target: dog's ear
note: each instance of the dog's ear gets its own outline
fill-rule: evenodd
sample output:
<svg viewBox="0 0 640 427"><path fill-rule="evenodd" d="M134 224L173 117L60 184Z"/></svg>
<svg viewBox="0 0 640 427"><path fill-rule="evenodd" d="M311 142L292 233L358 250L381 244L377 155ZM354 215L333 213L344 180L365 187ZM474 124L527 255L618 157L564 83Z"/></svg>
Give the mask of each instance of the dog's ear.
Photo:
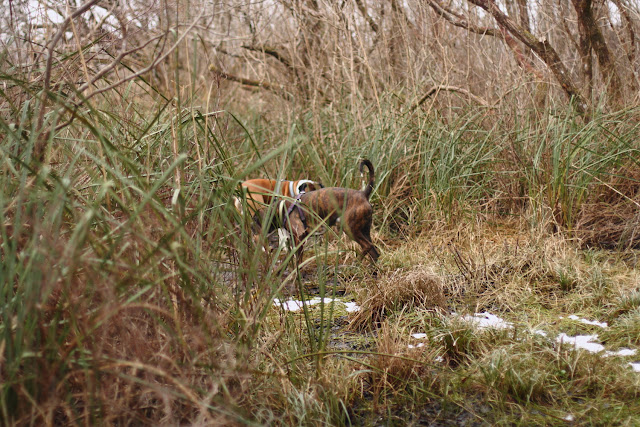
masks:
<svg viewBox="0 0 640 427"><path fill-rule="evenodd" d="M305 192L306 192L308 184L309 183L304 183L299 186L298 190L300 193Z"/></svg>

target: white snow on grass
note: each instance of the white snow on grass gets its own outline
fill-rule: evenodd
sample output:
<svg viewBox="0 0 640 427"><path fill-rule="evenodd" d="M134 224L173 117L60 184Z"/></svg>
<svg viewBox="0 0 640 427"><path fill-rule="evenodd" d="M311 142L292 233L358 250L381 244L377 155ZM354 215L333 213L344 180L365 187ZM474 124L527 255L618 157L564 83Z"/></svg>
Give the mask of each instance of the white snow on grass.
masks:
<svg viewBox="0 0 640 427"><path fill-rule="evenodd" d="M577 348L586 350L593 353L599 353L605 350L605 346L594 341L598 340L598 334L590 335L569 336L564 333L560 333L556 339L559 342L568 344L572 344ZM617 357L632 356L636 354L638 350L634 349L623 348L616 351L605 351L602 357L619 356Z"/></svg>
<svg viewBox="0 0 640 427"><path fill-rule="evenodd" d="M302 307L302 301L292 300L286 301L282 301L276 298L273 302L275 304L273 305L282 306L285 310L290 311L297 311L301 309Z"/></svg>
<svg viewBox="0 0 640 427"><path fill-rule="evenodd" d="M605 346L597 342L598 338L598 334L570 336L565 333L560 333L556 338L556 342L572 345L577 349L582 349L594 353L599 353L603 352L604 357L614 356L623 357L636 355L638 351L634 349L623 348L616 351L605 351ZM500 329L506 329L513 328L512 324L493 314L486 312L470 315L460 316L463 320L468 322L481 329L491 328ZM309 306L321 303L328 304L335 302L343 304L348 312L354 312L361 309L355 302L344 302L329 298L322 299L317 297L305 302L304 303ZM291 311L299 311L303 307L303 302L298 300L291 300L283 301L278 299L274 299L274 305L281 306L286 310ZM582 323L607 328L608 326L606 322L591 321L586 319L582 319L575 315L570 315L568 319L580 321ZM415 339L426 339L427 333L412 333L411 336ZM636 372L640 372L640 362L628 364ZM537 328L533 333L544 337L548 337L548 333ZM407 345L409 349L421 348L425 346L425 343L419 343L415 345L411 344ZM451 314L455 316L459 316L455 313ZM568 414L567 418L572 416Z"/></svg>
<svg viewBox="0 0 640 427"><path fill-rule="evenodd" d="M583 349L593 353L602 353L602 357L620 357L633 356L639 353L637 349L622 348L615 351L605 351L605 346L597 342L598 338L598 334L590 335L584 335L570 336L564 333L560 333L555 340L562 343L573 344L576 349ZM580 318L576 315L571 315L567 317L572 320L578 321L584 324L597 326L603 328L608 328L607 322L602 322ZM628 363L636 372L640 372L640 363Z"/></svg>
<svg viewBox="0 0 640 427"><path fill-rule="evenodd" d="M310 300L305 301L295 300L290 300L284 301L277 298L276 297L273 301L274 306L282 306L285 310L294 312L302 309L304 304L310 306L322 303L326 304L330 304L333 302L338 303L344 305L347 312L352 312L359 311L360 307L354 302L344 302L339 300L328 298L321 299L317 297Z"/></svg>
<svg viewBox="0 0 640 427"><path fill-rule="evenodd" d="M607 328L608 326L607 322L600 322L593 320L589 320L582 318L580 318L576 315L571 315L567 317L572 320L578 321L584 324L598 326L602 328Z"/></svg>
<svg viewBox="0 0 640 427"><path fill-rule="evenodd" d="M347 312L355 312L360 310L360 307L354 302L344 302L346 309Z"/></svg>
<svg viewBox="0 0 640 427"><path fill-rule="evenodd" d="M412 337L416 339L424 339L428 336L427 335L426 333L412 333L411 336ZM416 348L420 348L425 346L425 343L419 343L416 345L409 344L408 347L409 348L411 349Z"/></svg>
<svg viewBox="0 0 640 427"><path fill-rule="evenodd" d="M598 339L598 334L590 335L586 335L570 336L564 333L560 333L556 339L556 341L560 343L573 344L577 348L586 350L590 352L597 353L604 351L605 347L601 344L593 342Z"/></svg>
<svg viewBox="0 0 640 427"><path fill-rule="evenodd" d="M623 348L617 351L607 351L605 355L606 356L618 356L622 357L627 356L632 356L636 354L638 350L634 349Z"/></svg>
<svg viewBox="0 0 640 427"><path fill-rule="evenodd" d="M572 345L577 349L582 349L594 353L602 353L603 358L612 356L617 357L633 356L639 353L637 349L622 348L616 351L607 351L604 345L598 342L598 334L569 336L565 333L560 333L556 338L556 342ZM468 322L481 329L489 328L504 329L513 328L513 325L497 316L487 312L476 313L472 316L470 315L460 316L454 312L452 316L458 317ZM604 322L593 321L580 318L575 315L570 315L568 319L580 321L585 324L597 326L603 328L607 328L608 324ZM634 371L640 372L640 362L628 363ZM547 338L549 334L543 330L537 329L531 332ZM412 333L412 337L418 339L426 338L426 333ZM416 345L409 345L408 348L413 348L424 347L423 342Z"/></svg>
<svg viewBox="0 0 640 427"><path fill-rule="evenodd" d="M483 329L489 328L504 329L512 328L513 327L511 323L505 321L499 317L490 313L486 312L476 313L472 316L468 315L463 316L462 319L468 322L473 324L477 327Z"/></svg>
<svg viewBox="0 0 640 427"><path fill-rule="evenodd" d="M605 346L599 343L597 334L570 336L564 333L560 333L557 337L555 341L573 345L576 348L585 350L594 353L604 352L603 357L616 356L621 357L637 355L637 350L633 349L623 348L616 351L605 351ZM487 312L475 313L473 316L469 315L463 316L462 319L471 323L480 328L491 328L504 329L513 327L511 323L504 320L499 317ZM569 315L569 319L578 321L585 324L597 326L603 328L608 328L608 323L580 318L575 315ZM548 335L545 331L537 329L532 333L542 336L547 337ZM640 369L640 362L637 367Z"/></svg>

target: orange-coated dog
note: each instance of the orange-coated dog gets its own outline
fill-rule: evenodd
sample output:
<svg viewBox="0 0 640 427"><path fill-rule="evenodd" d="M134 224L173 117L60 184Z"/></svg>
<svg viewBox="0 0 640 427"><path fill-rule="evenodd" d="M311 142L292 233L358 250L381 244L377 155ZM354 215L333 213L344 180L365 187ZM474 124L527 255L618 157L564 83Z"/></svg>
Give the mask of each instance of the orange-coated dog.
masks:
<svg viewBox="0 0 640 427"><path fill-rule="evenodd" d="M286 237L286 233L282 230L285 201L293 199L308 191L314 191L324 187L320 182L305 179L293 181L281 180L259 179L253 179L245 181L241 184L243 192L246 196L246 205L249 214L253 221L252 229L256 243L259 241L257 237L268 207L272 204L278 202L279 206L269 225L269 232L277 228L280 244L283 247ZM243 214L243 199L235 197L234 204L239 213Z"/></svg>
<svg viewBox="0 0 640 427"><path fill-rule="evenodd" d="M305 179L295 181L263 179L253 179L242 182L241 186L246 193L246 202L252 216L268 207L277 197L281 197L293 199L303 192L313 191L323 187L321 183ZM235 205L239 212L243 212L241 199L235 198Z"/></svg>

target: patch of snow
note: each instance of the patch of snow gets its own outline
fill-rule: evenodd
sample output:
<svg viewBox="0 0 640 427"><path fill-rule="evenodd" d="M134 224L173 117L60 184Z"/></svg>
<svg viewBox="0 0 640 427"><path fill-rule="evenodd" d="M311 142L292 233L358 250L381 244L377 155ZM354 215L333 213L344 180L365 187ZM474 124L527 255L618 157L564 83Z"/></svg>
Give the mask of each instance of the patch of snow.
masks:
<svg viewBox="0 0 640 427"><path fill-rule="evenodd" d="M414 338L419 339L423 339L427 337L427 334L425 333L415 333L411 335Z"/></svg>
<svg viewBox="0 0 640 427"><path fill-rule="evenodd" d="M575 420L575 417L571 414L569 414L563 418L563 420L571 422Z"/></svg>
<svg viewBox="0 0 640 427"><path fill-rule="evenodd" d="M346 309L347 312L355 312L360 310L360 306L359 306L354 302L344 302Z"/></svg>
<svg viewBox="0 0 640 427"><path fill-rule="evenodd" d="M469 322L482 329L488 328L505 329L511 328L513 327L511 323L505 321L497 316L487 312L481 313L476 313L472 316L468 315L463 316L462 319Z"/></svg>
<svg viewBox="0 0 640 427"><path fill-rule="evenodd" d="M615 351L608 351L605 353L605 357L612 356L622 356L620 357L628 356L632 356L636 354L638 350L634 349L623 348L619 350L614 352Z"/></svg>
<svg viewBox="0 0 640 427"><path fill-rule="evenodd" d="M354 302L344 302L330 298L326 298L322 299L318 297L313 298L313 299L305 301L304 302L307 306L315 305L320 303L329 304L333 302L344 304L347 312L354 312L360 310L360 307ZM283 301L277 298L274 298L273 303L276 306L282 306L285 310L290 311L297 311L303 308L303 301L293 300Z"/></svg>
<svg viewBox="0 0 640 427"><path fill-rule="evenodd" d="M420 348L425 346L425 344L424 343L420 343L415 346L410 344L409 343L408 348L412 349L415 348Z"/></svg>
<svg viewBox="0 0 640 427"><path fill-rule="evenodd" d="M577 348L583 349L593 353L598 353L604 350L605 348L602 344L591 342L598 339L598 334L590 335L580 335L572 337L564 333L560 333L556 339L558 343L563 343L572 344Z"/></svg>
<svg viewBox="0 0 640 427"><path fill-rule="evenodd" d="M605 351L605 345L598 343L598 334L570 336L565 333L560 333L556 338L556 342L572 345L577 349L582 349L594 353L602 353L603 357L615 356L620 357L633 356L639 353L637 349L622 348L616 351ZM513 328L512 324L488 312L476 313L473 316L469 315L461 316L462 319L471 323L480 328L495 328L502 329ZM575 315L570 315L568 318L585 324L597 326L603 328L608 328L608 323L580 318ZM548 333L540 328L532 331L533 334L548 337ZM640 362L637 362L628 364L637 372L640 372ZM451 316L460 316L452 311ZM414 338L418 338L415 336L420 334L413 334ZM561 320L564 317L560 316Z"/></svg>
<svg viewBox="0 0 640 427"><path fill-rule="evenodd" d="M605 328L609 327L607 322L603 322L593 321L582 318L580 318L576 315L571 315L567 317L569 318L569 319L578 321L584 324L592 325L602 327L600 328Z"/></svg>
<svg viewBox="0 0 640 427"><path fill-rule="evenodd" d="M302 301L292 300L286 301L282 301L276 298L275 300L274 298L274 305L281 306L286 310L289 311L297 311L301 309L302 307Z"/></svg>

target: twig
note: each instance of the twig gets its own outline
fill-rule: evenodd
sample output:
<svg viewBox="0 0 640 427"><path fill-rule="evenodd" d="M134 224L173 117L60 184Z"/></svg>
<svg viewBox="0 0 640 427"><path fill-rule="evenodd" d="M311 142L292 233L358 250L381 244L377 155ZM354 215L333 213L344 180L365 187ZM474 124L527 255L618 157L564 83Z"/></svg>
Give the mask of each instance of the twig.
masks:
<svg viewBox="0 0 640 427"><path fill-rule="evenodd" d="M258 87L268 90L290 101L293 98L291 94L285 91L283 85L276 86L264 81L258 81L245 78L233 75L225 72L219 69L212 64L209 66L209 70L215 74L225 79L239 83L247 86Z"/></svg>
<svg viewBox="0 0 640 427"><path fill-rule="evenodd" d="M455 26L459 27L480 35L486 35L495 37L499 39L503 39L504 35L502 32L494 28L484 27L480 27L470 24L462 15L458 14L441 4L436 0L430 0L428 3L436 13Z"/></svg>
<svg viewBox="0 0 640 427"><path fill-rule="evenodd" d="M113 89L148 72L164 60L167 56L173 52L198 21L204 12L201 11L184 33L180 37L164 54L156 58L150 65L139 71L103 88L94 91L90 93L75 105L71 118L66 122L57 127L56 131L65 127L71 124L76 116L77 109L88 100L96 95L100 94ZM158 39L164 36L164 34L148 40L145 44L120 53L113 61L98 72L90 82L87 82L78 89L80 93L120 63L123 58L138 50L143 48L153 41Z"/></svg>
<svg viewBox="0 0 640 427"><path fill-rule="evenodd" d="M281 54L274 48L266 46L261 46L245 45L247 44L243 45L242 44L242 48L253 51L263 53L272 57L276 59L288 68L293 70L293 67L290 60L286 58Z"/></svg>
<svg viewBox="0 0 640 427"><path fill-rule="evenodd" d="M410 112L415 110L427 100L431 96L441 91L445 91L458 92L467 95L468 97L484 107L491 107L486 101L479 97L471 93L465 89L453 86L439 85L440 86L435 86L430 89L415 105L411 107Z"/></svg>
<svg viewBox="0 0 640 427"><path fill-rule="evenodd" d="M574 83L568 70L557 52L546 38L539 39L531 33L518 24L501 10L494 0L469 0L469 2L483 9L491 15L499 25L524 44L542 60L552 72L568 97L574 101L574 106L577 112L588 121L587 102Z"/></svg>
<svg viewBox="0 0 640 427"><path fill-rule="evenodd" d="M366 9L366 5L361 1L363 0L355 0L355 2L358 8L373 31L377 34L379 30L379 26L378 25L375 21L368 13Z"/></svg>

